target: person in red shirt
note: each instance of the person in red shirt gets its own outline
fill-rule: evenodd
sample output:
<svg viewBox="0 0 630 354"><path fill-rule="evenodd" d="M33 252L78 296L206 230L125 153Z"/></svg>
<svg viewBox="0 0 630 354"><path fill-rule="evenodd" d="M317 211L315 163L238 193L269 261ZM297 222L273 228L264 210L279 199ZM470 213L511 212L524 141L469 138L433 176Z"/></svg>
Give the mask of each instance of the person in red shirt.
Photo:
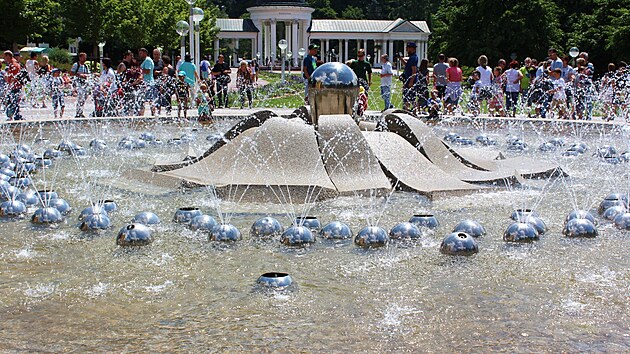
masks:
<svg viewBox="0 0 630 354"><path fill-rule="evenodd" d="M21 120L22 117L19 111L20 105L21 93L23 85L20 75L21 67L19 63L14 57L13 53L10 51L5 51L3 54L6 66L6 73L4 77L7 84L7 93L6 114L9 120Z"/></svg>

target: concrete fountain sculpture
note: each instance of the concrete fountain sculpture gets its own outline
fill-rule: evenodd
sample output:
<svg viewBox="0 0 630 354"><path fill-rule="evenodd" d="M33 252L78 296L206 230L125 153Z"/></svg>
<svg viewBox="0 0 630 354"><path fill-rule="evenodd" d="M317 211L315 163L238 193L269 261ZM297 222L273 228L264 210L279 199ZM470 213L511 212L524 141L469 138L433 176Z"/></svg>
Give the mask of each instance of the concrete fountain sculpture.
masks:
<svg viewBox="0 0 630 354"><path fill-rule="evenodd" d="M129 177L166 183L171 186L213 186L219 195L225 195L237 188L242 188L244 200L283 202L280 195L291 194L293 202L301 200L315 201L340 195L385 194L395 188L416 192L431 198L446 195L473 193L485 189L489 185L504 185L517 184L525 178L547 177L562 173L558 166L523 157L498 160L486 158L456 149L435 135L430 127L417 118L402 113L384 114L379 125L384 131L362 131L350 115L358 92L357 78L347 66L339 63L327 63L315 70L309 83L310 117L279 117L269 112L260 112L238 123L202 155L173 163L157 163L151 171L133 171Z"/></svg>

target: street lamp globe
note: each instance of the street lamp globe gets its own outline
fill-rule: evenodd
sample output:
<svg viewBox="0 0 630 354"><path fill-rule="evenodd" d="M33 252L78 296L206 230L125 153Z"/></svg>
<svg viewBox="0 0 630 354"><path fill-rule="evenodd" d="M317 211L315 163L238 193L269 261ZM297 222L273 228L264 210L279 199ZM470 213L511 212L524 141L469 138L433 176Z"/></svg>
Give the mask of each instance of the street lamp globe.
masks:
<svg viewBox="0 0 630 354"><path fill-rule="evenodd" d="M195 4L196 2L196 0L185 0L185 2L189 4L191 6Z"/></svg>
<svg viewBox="0 0 630 354"><path fill-rule="evenodd" d="M176 32L181 36L184 36L189 32L190 28L189 24L185 21L181 20L179 21L178 21L175 27L176 28Z"/></svg>
<svg viewBox="0 0 630 354"><path fill-rule="evenodd" d="M300 57L304 57L306 53L306 49L305 48L301 48L298 50L298 54Z"/></svg>
<svg viewBox="0 0 630 354"><path fill-rule="evenodd" d="M288 53L287 51L286 57L289 59L291 59L293 54L291 54L293 53L289 51Z"/></svg>
<svg viewBox="0 0 630 354"><path fill-rule="evenodd" d="M283 51L288 47L288 43L285 39L281 39L278 43L278 47Z"/></svg>
<svg viewBox="0 0 630 354"><path fill-rule="evenodd" d="M576 58L579 54L579 49L576 47L572 47L569 52L569 54L572 58Z"/></svg>
<svg viewBox="0 0 630 354"><path fill-rule="evenodd" d="M204 16L204 12L201 8L195 7L192 9L192 13L193 21L197 24L203 20Z"/></svg>

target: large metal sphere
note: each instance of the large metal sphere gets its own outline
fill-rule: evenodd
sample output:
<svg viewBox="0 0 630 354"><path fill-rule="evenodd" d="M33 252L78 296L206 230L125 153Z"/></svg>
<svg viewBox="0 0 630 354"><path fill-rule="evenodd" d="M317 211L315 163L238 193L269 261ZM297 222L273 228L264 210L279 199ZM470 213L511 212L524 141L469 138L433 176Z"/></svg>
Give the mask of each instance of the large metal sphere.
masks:
<svg viewBox="0 0 630 354"><path fill-rule="evenodd" d="M336 62L329 62L318 67L311 75L309 82L309 87L322 88L358 88L358 81L357 77L350 67L342 63Z"/></svg>
<svg viewBox="0 0 630 354"><path fill-rule="evenodd" d="M607 209L613 206L622 206L628 209L628 202L627 195L618 193L614 193L605 197L605 198L600 204L598 210L599 214L601 214Z"/></svg>
<svg viewBox="0 0 630 354"><path fill-rule="evenodd" d="M209 236L209 241L231 242L235 242L241 240L242 238L240 231L233 225L229 224L222 224L214 227L211 232Z"/></svg>
<svg viewBox="0 0 630 354"><path fill-rule="evenodd" d="M421 237L422 233L418 227L415 224L408 222L397 223L390 231L388 236L392 239L417 239Z"/></svg>
<svg viewBox="0 0 630 354"><path fill-rule="evenodd" d="M31 153L32 152L32 148L29 145L21 143L19 144L17 144L16 149L17 150L23 151L27 153Z"/></svg>
<svg viewBox="0 0 630 354"><path fill-rule="evenodd" d="M590 221L595 225L597 225L597 222L594 216L589 212L585 210L575 210L569 214L566 218L565 220L565 224L574 219L586 219Z"/></svg>
<svg viewBox="0 0 630 354"><path fill-rule="evenodd" d="M15 217L23 215L26 213L27 209L26 205L22 202L18 200L11 200L0 203L0 216L5 217Z"/></svg>
<svg viewBox="0 0 630 354"><path fill-rule="evenodd" d="M353 234L349 226L342 222L338 221L334 221L329 223L323 227L320 231L320 236L325 239L347 239L352 238Z"/></svg>
<svg viewBox="0 0 630 354"><path fill-rule="evenodd" d="M68 140L62 140L59 144L57 148L57 150L71 154L73 150L76 150L81 148L80 146L73 142Z"/></svg>
<svg viewBox="0 0 630 354"><path fill-rule="evenodd" d="M191 222L194 217L202 215L202 213L200 209L196 207L186 207L182 208L179 208L176 212L174 216L174 222L179 223L183 223L187 224Z"/></svg>
<svg viewBox="0 0 630 354"><path fill-rule="evenodd" d="M2 174L11 178L16 177L17 175L13 169L6 168L2 168L1 170L0 168L0 174Z"/></svg>
<svg viewBox="0 0 630 354"><path fill-rule="evenodd" d="M149 132L143 132L142 134L141 132L140 139L142 140L150 142L156 140L156 138L154 134Z"/></svg>
<svg viewBox="0 0 630 354"><path fill-rule="evenodd" d="M0 152L0 166L4 166L4 164L6 164L10 162L10 157L8 155L2 154Z"/></svg>
<svg viewBox="0 0 630 354"><path fill-rule="evenodd" d="M565 145L565 143L564 139L560 138L552 138L549 142L554 145L557 146L561 147Z"/></svg>
<svg viewBox="0 0 630 354"><path fill-rule="evenodd" d="M193 218L189 224L189 228L194 231L212 231L212 229L218 225L218 222L212 217L208 215L200 215Z"/></svg>
<svg viewBox="0 0 630 354"><path fill-rule="evenodd" d="M82 210L78 218L79 221L82 221L89 216L93 214L103 214L107 215L107 212L100 206L91 206L93 207L89 207Z"/></svg>
<svg viewBox="0 0 630 354"><path fill-rule="evenodd" d="M47 202L47 206L52 207L53 207L59 211L62 215L66 215L70 213L72 209L68 202L63 199L59 198L55 198Z"/></svg>
<svg viewBox="0 0 630 354"><path fill-rule="evenodd" d="M597 229L593 223L587 219L572 219L566 224L563 230L563 234L568 237L577 237L592 238L597 237L598 233Z"/></svg>
<svg viewBox="0 0 630 354"><path fill-rule="evenodd" d="M114 212L118 209L117 203L113 200L98 200L97 202L92 205L99 206L101 206L108 214Z"/></svg>
<svg viewBox="0 0 630 354"><path fill-rule="evenodd" d="M439 227L439 223L437 219L434 215L430 214L416 214L410 218L409 222L415 224L418 228L422 228L435 229Z"/></svg>
<svg viewBox="0 0 630 354"><path fill-rule="evenodd" d="M514 151L524 151L528 150L528 144L520 140L516 140L518 141L513 141L512 143L508 144L507 150Z"/></svg>
<svg viewBox="0 0 630 354"><path fill-rule="evenodd" d="M354 240L355 244L362 247L382 247L387 245L390 239L388 235L385 230L380 227L374 226L368 226L359 231L357 235Z"/></svg>
<svg viewBox="0 0 630 354"><path fill-rule="evenodd" d="M464 232L453 232L445 237L442 242L440 246L440 252L444 254L453 255L462 255L466 256L478 253L478 246L474 238L470 235Z"/></svg>
<svg viewBox="0 0 630 354"><path fill-rule="evenodd" d="M141 224L130 224L120 229L118 234L116 240L117 245L122 246L142 246L150 244L152 242L151 231L149 228Z"/></svg>
<svg viewBox="0 0 630 354"><path fill-rule="evenodd" d="M616 149L613 146L605 145L606 146L598 147L594 155L601 158L610 158L614 157L617 153Z"/></svg>
<svg viewBox="0 0 630 354"><path fill-rule="evenodd" d="M450 132L452 133L447 133L443 138L444 141L450 142L454 142L461 137L459 134Z"/></svg>
<svg viewBox="0 0 630 354"><path fill-rule="evenodd" d="M61 213L56 209L52 207L43 207L36 210L31 219L32 222L36 224L48 224L59 223L63 221L63 217Z"/></svg>
<svg viewBox="0 0 630 354"><path fill-rule="evenodd" d="M19 195L20 191L17 187L11 185L5 186L3 185L0 189L0 199L5 200L14 200Z"/></svg>
<svg viewBox="0 0 630 354"><path fill-rule="evenodd" d="M130 221L133 223L138 223L142 224L146 226L158 224L161 222L158 216L155 214L151 212L142 212L138 214Z"/></svg>
<svg viewBox="0 0 630 354"><path fill-rule="evenodd" d="M312 231L314 232L318 232L321 228L321 224L317 217L313 216L305 216L303 217L297 217L293 225L298 226L303 226L308 228Z"/></svg>
<svg viewBox="0 0 630 354"><path fill-rule="evenodd" d="M495 145L497 144L497 141L494 139L484 134L477 136L475 140L482 145L486 146Z"/></svg>
<svg viewBox="0 0 630 354"><path fill-rule="evenodd" d="M269 239L281 236L284 232L284 228L280 222L276 219L272 217L264 217L255 221L252 226L250 230L250 236L254 238L258 238Z"/></svg>
<svg viewBox="0 0 630 354"><path fill-rule="evenodd" d="M503 237L504 241L513 242L531 242L539 239L539 235L535 228L530 223L524 222L517 222L510 225L506 230Z"/></svg>
<svg viewBox="0 0 630 354"><path fill-rule="evenodd" d="M602 215L605 219L610 220L615 220L615 219L619 214L623 214L627 212L627 208L621 205L616 205L606 209Z"/></svg>
<svg viewBox="0 0 630 354"><path fill-rule="evenodd" d="M588 150L588 146L584 143L583 142L581 143L576 143L570 146L567 151L574 151L578 153L579 154L583 154Z"/></svg>
<svg viewBox="0 0 630 354"><path fill-rule="evenodd" d="M620 214L615 217L614 221L617 228L624 230L630 230L630 213L626 212L627 213Z"/></svg>
<svg viewBox="0 0 630 354"><path fill-rule="evenodd" d="M284 288L289 286L293 284L293 279L289 274L285 273L273 272L268 273L264 273L257 279L256 283L264 287L275 288Z"/></svg>
<svg viewBox="0 0 630 354"><path fill-rule="evenodd" d="M29 173L31 173L37 169L37 165L33 162L23 162L18 164L17 164L15 168L17 174L20 175L25 175Z"/></svg>
<svg viewBox="0 0 630 354"><path fill-rule="evenodd" d="M512 213L510 217L513 221L521 222L525 222L525 221L529 216L540 217L538 213L535 211L531 209L517 209L512 212Z"/></svg>
<svg viewBox="0 0 630 354"><path fill-rule="evenodd" d="M473 220L468 219L462 221L455 226L452 232L455 233L463 232L473 237L474 238L481 237L486 235L486 231L484 227L479 223Z"/></svg>
<svg viewBox="0 0 630 354"><path fill-rule="evenodd" d="M80 229L84 231L103 230L107 229L111 226L111 222L109 218L106 214L94 214L87 216L84 220L80 225Z"/></svg>
<svg viewBox="0 0 630 354"><path fill-rule="evenodd" d="M310 244L315 243L316 239L311 230L304 226L292 226L283 232L281 238L281 242L288 246L302 246Z"/></svg>
<svg viewBox="0 0 630 354"><path fill-rule="evenodd" d="M7 185L11 185L8 182L8 181L12 178L8 176L0 173L0 181L2 181L7 182Z"/></svg>
<svg viewBox="0 0 630 354"><path fill-rule="evenodd" d="M544 152L551 152L556 151L557 147L557 146L550 142L544 142L546 143L542 143L539 147L539 151Z"/></svg>
<svg viewBox="0 0 630 354"><path fill-rule="evenodd" d="M31 191L26 191L17 195L16 200L20 201L26 205L27 206L31 206L36 205L39 203L39 199L37 194L35 192Z"/></svg>
<svg viewBox="0 0 630 354"><path fill-rule="evenodd" d="M51 159L45 158L37 158L34 163L37 168L47 168L51 166L52 166L53 161Z"/></svg>
<svg viewBox="0 0 630 354"><path fill-rule="evenodd" d="M472 139L464 137L459 137L453 142L456 144L465 146L474 145L474 141Z"/></svg>
<svg viewBox="0 0 630 354"><path fill-rule="evenodd" d="M75 157L80 156L84 156L87 154L85 149L81 147L77 147L79 148L74 149L69 152L69 154Z"/></svg>

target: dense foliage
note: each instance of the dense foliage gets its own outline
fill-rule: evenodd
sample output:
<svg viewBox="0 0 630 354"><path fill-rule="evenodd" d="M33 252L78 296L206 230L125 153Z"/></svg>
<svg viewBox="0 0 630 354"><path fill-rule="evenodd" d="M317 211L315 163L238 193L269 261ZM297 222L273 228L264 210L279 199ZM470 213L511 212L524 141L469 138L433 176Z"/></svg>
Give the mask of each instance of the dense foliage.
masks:
<svg viewBox="0 0 630 354"><path fill-rule="evenodd" d="M494 63L499 57L506 58L515 52L522 60L526 55L544 59L548 47L553 46L566 53L572 45L591 54L591 60L601 67L610 61L624 60L630 58L630 0L541 0L519 1L460 0L306 0L315 9L314 18L380 19L404 18L410 20L426 20L433 32L430 47L431 58L441 52L458 57L464 65L473 65L479 54L487 54ZM187 19L188 5L182 0L13 0L5 2L0 20L0 45L6 48L18 43L25 44L28 36L30 41L43 41L66 47L68 38L82 37L82 50L95 53L98 41L107 41L106 51L118 52L128 48L160 46L169 49L177 49L179 39L173 28L176 21ZM202 48L208 49L216 32L213 19L219 16L243 17L248 7L256 5L256 0L199 0L197 5L206 11L206 18L202 26Z"/></svg>

